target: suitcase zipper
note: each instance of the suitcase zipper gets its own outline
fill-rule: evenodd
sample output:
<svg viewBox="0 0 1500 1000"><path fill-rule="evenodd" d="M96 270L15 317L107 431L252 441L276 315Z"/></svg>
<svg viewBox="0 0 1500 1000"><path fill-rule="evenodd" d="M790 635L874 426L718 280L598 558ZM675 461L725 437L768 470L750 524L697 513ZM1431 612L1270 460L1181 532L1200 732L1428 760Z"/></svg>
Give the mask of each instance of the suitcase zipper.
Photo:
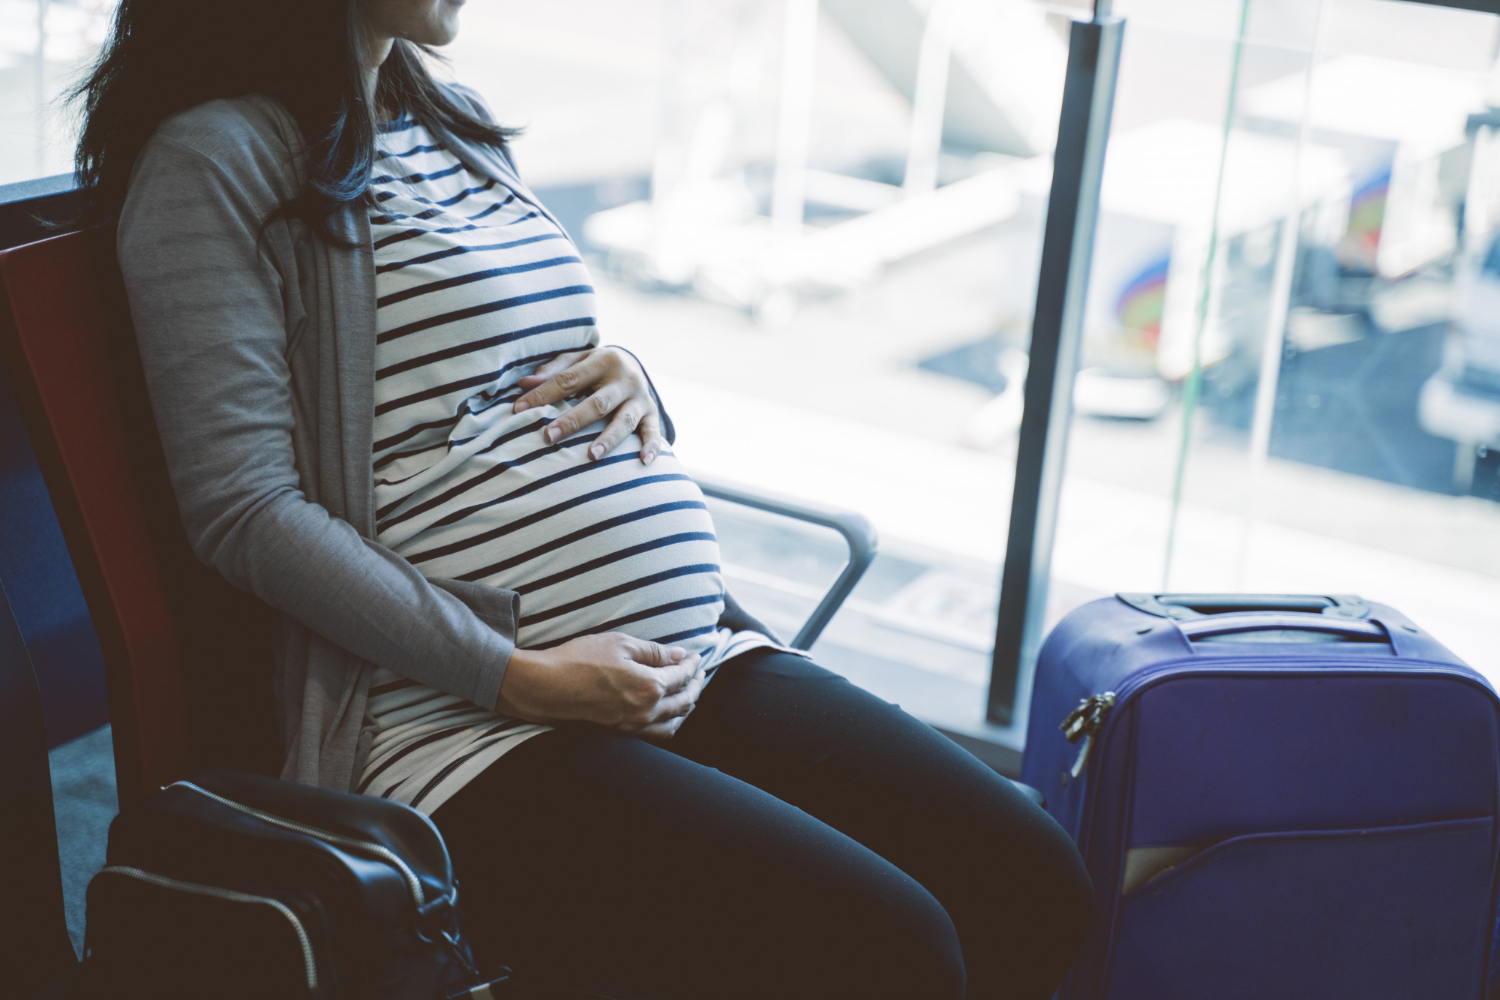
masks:
<svg viewBox="0 0 1500 1000"><path fill-rule="evenodd" d="M182 787L199 793L219 803L278 827L296 832L339 846L373 855L388 862L400 871L419 910L426 904L425 894L420 881L411 868L393 851L381 845L288 820L270 813L239 803L209 791L189 781L176 781L171 787Z"/></svg>
<svg viewBox="0 0 1500 1000"><path fill-rule="evenodd" d="M310 941L302 921L288 906L274 898L231 890L220 887L174 879L127 866L105 866L100 873L117 874L162 888L205 896L233 902L267 905L281 913L292 926L301 949L309 994L316 993L318 986L316 962Z"/></svg>
<svg viewBox="0 0 1500 1000"><path fill-rule="evenodd" d="M1066 775L1072 780L1077 780L1086 764L1096 737L1117 698L1115 691L1107 691L1081 700L1079 706L1059 725L1069 743L1081 743L1077 758Z"/></svg>
<svg viewBox="0 0 1500 1000"><path fill-rule="evenodd" d="M1108 691L1082 699L1077 707L1059 726L1070 743L1084 741L1074 765L1062 775L1064 785L1081 774L1098 736L1104 727L1111 708L1120 701L1130 697L1159 677L1187 664L1204 667L1203 662L1192 658L1177 658L1160 663L1126 678L1117 692ZM1242 660L1238 658L1227 658L1212 664L1212 669L1220 670L1235 667L1256 667L1278 673L1307 669L1302 663L1271 668L1262 660ZM1324 666L1369 667L1369 661L1345 659L1330 656L1322 661ZM1443 673L1453 673L1452 665L1416 662L1408 665L1435 666Z"/></svg>

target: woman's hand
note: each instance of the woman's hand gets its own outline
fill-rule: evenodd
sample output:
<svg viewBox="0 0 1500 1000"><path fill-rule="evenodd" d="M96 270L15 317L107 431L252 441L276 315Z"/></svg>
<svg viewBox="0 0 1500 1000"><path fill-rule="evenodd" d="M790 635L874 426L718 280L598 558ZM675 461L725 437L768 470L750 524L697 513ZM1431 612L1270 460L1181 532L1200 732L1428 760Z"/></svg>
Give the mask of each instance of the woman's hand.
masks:
<svg viewBox="0 0 1500 1000"><path fill-rule="evenodd" d="M642 445L640 456L643 463L649 465L666 444L662 434L660 416L644 372L632 356L619 348L607 347L559 355L520 380L520 385L528 391L516 400L513 409L518 413L535 406L554 404L589 392L588 397L551 422L543 431L548 441L555 443L602 419L609 422L588 449L591 458L597 460L609 454L633 431L638 432Z"/></svg>
<svg viewBox="0 0 1500 1000"><path fill-rule="evenodd" d="M514 650L502 682L495 710L503 714L541 723L584 720L630 735L654 738L671 738L694 707L704 682L699 655L687 655L685 650L613 632L581 637L547 650Z"/></svg>

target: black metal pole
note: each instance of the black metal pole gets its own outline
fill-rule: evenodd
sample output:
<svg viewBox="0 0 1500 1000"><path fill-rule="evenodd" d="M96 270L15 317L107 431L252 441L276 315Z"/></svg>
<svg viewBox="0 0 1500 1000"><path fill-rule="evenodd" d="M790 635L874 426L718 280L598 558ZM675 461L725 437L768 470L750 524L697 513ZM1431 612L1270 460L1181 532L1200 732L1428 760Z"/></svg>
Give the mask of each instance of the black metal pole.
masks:
<svg viewBox="0 0 1500 1000"><path fill-rule="evenodd" d="M1071 401L1098 210L1100 188L1124 24L1099 4L1093 21L1073 23L1038 282L1012 503L988 699L988 719L1002 725L1012 722L1019 679L1033 666L1041 643L1058 499L1072 409Z"/></svg>

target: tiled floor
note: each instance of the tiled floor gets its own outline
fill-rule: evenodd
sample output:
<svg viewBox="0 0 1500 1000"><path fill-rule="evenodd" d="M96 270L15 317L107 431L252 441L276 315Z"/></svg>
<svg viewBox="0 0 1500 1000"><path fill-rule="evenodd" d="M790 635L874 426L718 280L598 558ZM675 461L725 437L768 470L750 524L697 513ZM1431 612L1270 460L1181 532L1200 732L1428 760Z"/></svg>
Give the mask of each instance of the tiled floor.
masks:
<svg viewBox="0 0 1500 1000"><path fill-rule="evenodd" d="M49 754L68 931L74 947L82 954L86 892L88 881L104 864L109 823L118 811L110 727L106 726L55 748Z"/></svg>

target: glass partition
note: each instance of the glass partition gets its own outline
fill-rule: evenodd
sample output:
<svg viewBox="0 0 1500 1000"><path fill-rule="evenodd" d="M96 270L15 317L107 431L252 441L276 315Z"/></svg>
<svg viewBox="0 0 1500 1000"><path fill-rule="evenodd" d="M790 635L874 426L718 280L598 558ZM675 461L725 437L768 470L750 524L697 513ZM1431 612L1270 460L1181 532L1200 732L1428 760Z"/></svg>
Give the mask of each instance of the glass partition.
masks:
<svg viewBox="0 0 1500 1000"><path fill-rule="evenodd" d="M1354 593L1401 609L1480 670L1500 680L1500 652L1491 635L1500 605L1500 239L1498 16L1393 0L1250 1L1215 4L1120 0L1115 10L1128 20L1097 244L1053 572L1056 615L1093 596L1124 590Z"/></svg>
<svg viewBox="0 0 1500 1000"><path fill-rule="evenodd" d="M117 0L0 0L0 185L71 172L75 134L73 123L58 104L58 97L74 80L78 71L91 63L106 35Z"/></svg>
<svg viewBox="0 0 1500 1000"><path fill-rule="evenodd" d="M865 514L881 533L881 555L815 650L818 658L935 721L983 718L1044 203L1031 186L1055 142L1071 12L1020 0L654 0L623 5L601 0L556 0L550 4L472 3L451 54L454 75L484 92L504 121L528 128L513 147L523 173L583 243L598 282L604 338L635 350L647 363L678 426L678 454L703 476ZM742 602L788 636L839 567L841 545L788 522L715 506L728 584Z"/></svg>

